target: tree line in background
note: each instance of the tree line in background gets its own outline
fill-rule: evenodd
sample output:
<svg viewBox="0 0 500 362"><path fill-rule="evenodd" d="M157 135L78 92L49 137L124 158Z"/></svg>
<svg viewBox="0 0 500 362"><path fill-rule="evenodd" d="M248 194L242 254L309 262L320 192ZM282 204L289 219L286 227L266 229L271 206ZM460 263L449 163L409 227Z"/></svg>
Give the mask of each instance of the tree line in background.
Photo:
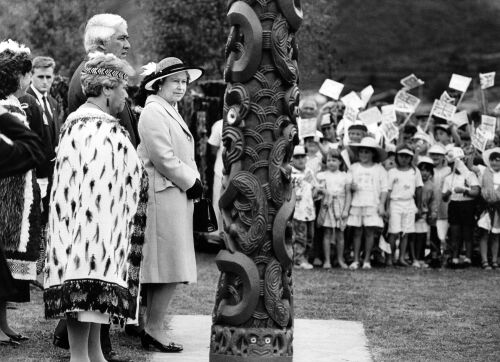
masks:
<svg viewBox="0 0 500 362"><path fill-rule="evenodd" d="M425 81L431 99L434 87L437 93L453 72L476 77L478 72L497 70L500 59L500 43L496 40L500 29L500 4L494 0L419 0L383 0L375 1L353 0L301 0L305 19L298 35L301 89L317 89L325 78L336 79L355 89L371 84L380 90L398 87L398 80L409 73L415 73ZM226 20L228 0L22 0L14 1L0 0L0 38L13 38L30 46L34 55L50 55L59 63L59 73L68 76L75 69L84 55L82 36L86 20L96 13L105 12L119 13L128 21L133 49L128 60L136 66L174 54L187 62L205 67L209 78L222 79L225 43L229 29Z"/></svg>

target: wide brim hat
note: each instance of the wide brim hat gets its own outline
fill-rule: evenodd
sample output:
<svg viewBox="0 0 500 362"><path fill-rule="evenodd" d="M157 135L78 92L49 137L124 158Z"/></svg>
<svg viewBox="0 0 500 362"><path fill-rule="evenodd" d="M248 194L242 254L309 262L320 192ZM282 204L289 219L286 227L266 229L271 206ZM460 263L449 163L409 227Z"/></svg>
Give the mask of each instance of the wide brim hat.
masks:
<svg viewBox="0 0 500 362"><path fill-rule="evenodd" d="M294 147L293 156L298 156L302 155L305 156L306 154L306 152L304 146L298 145L297 145Z"/></svg>
<svg viewBox="0 0 500 362"><path fill-rule="evenodd" d="M330 113L326 113L321 116L321 118L320 127L331 126L332 124L331 120L330 116L331 117Z"/></svg>
<svg viewBox="0 0 500 362"><path fill-rule="evenodd" d="M449 163L452 163L459 159L463 159L465 156L463 149L462 149L458 147L452 147L446 154L446 158Z"/></svg>
<svg viewBox="0 0 500 362"><path fill-rule="evenodd" d="M387 156L387 155L386 151L382 149L375 139L371 137L364 137L361 141L360 143L352 144L349 145L354 151L359 152L360 147L361 148L369 148L375 150L377 155L377 159L372 161L377 162L381 162L385 160Z"/></svg>
<svg viewBox="0 0 500 362"><path fill-rule="evenodd" d="M366 132L368 131L367 126L363 123L359 121L355 121L355 122L351 124L348 128L348 132L351 130L360 130Z"/></svg>
<svg viewBox="0 0 500 362"><path fill-rule="evenodd" d="M189 75L189 83L191 83L198 79L204 74L204 70L202 68L194 67L189 66L184 64L180 59L173 57L168 57L163 59L158 63L156 65L155 71L147 76L149 79L145 85L145 90L153 90L153 85L158 81L168 76L182 72L187 72Z"/></svg>
<svg viewBox="0 0 500 362"><path fill-rule="evenodd" d="M428 151L428 154L435 154L446 155L446 150L443 146L436 144L432 146L431 146Z"/></svg>
<svg viewBox="0 0 500 362"><path fill-rule="evenodd" d="M417 166L420 166L422 164L427 164L433 167L435 166L433 161L430 157L426 156L419 156L418 159Z"/></svg>
<svg viewBox="0 0 500 362"><path fill-rule="evenodd" d="M435 124L434 128L435 130L440 129L444 131L449 134L451 134L451 130L449 125L448 124L438 123L439 124Z"/></svg>
<svg viewBox="0 0 500 362"><path fill-rule="evenodd" d="M396 151L396 155L399 154L403 154L408 155L412 157L414 157L414 152L408 148L404 147L406 148L397 149Z"/></svg>
<svg viewBox="0 0 500 362"><path fill-rule="evenodd" d="M491 168L490 161L490 156L494 153L499 153L500 155L500 147L493 147L495 148L491 148L484 151L482 155L484 163L488 168Z"/></svg>

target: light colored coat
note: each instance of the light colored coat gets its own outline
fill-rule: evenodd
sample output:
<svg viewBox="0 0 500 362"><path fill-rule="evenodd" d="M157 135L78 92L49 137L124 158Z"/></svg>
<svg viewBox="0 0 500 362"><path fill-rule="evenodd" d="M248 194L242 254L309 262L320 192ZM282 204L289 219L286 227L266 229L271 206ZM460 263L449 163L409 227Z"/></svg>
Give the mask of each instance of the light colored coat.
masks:
<svg viewBox="0 0 500 362"><path fill-rule="evenodd" d="M142 112L139 121L138 129L141 141L138 150L139 157L143 160L149 179L147 220L143 253L144 257L141 270L141 283L157 283L196 282L197 278L193 236L193 201L187 199L185 191L191 187L200 176L196 166L194 150L195 143L188 127L176 109L162 98L156 95L150 95Z"/></svg>

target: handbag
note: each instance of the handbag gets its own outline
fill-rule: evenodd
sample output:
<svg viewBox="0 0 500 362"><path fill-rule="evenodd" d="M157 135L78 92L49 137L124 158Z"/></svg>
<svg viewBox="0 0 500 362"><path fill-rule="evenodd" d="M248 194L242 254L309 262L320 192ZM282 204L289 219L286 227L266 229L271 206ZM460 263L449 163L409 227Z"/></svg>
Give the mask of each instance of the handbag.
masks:
<svg viewBox="0 0 500 362"><path fill-rule="evenodd" d="M193 231L198 232L206 232L204 233L213 232L218 230L218 225L215 212L212 203L210 199L202 196L200 200L194 203L193 224Z"/></svg>

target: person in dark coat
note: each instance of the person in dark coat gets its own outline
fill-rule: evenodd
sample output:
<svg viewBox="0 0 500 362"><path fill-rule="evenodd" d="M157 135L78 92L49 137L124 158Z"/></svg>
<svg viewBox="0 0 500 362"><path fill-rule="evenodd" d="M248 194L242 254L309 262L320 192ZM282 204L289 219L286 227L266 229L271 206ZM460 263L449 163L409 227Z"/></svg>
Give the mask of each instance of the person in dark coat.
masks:
<svg viewBox="0 0 500 362"><path fill-rule="evenodd" d="M5 108L0 106L0 156L0 179L15 176L22 175L44 161L44 155L42 143L38 135L23 124L13 115L9 114ZM0 242L0 301L15 299L18 292L15 281L9 269L2 244ZM17 341L0 330L0 345L19 345Z"/></svg>
<svg viewBox="0 0 500 362"><path fill-rule="evenodd" d="M33 59L32 82L25 94L20 100L27 116L27 119L30 124L42 124L42 132L41 136L46 150L46 162L41 165L37 169L37 180L40 187L42 199L42 225L45 226L48 218L50 187L54 170L55 151L58 143L60 128L61 127L59 114L60 112L58 103L49 93L50 88L54 79L54 74L55 62L52 58L39 56Z"/></svg>
<svg viewBox="0 0 500 362"><path fill-rule="evenodd" d="M40 141L29 128L25 113L18 98L25 93L31 79L30 49L10 39L0 43L0 170L1 174L0 183L0 342L14 344L29 339L10 328L7 318L7 302L30 302L29 280L36 280L36 262L39 256L40 236L40 195L33 167L45 159L40 151Z"/></svg>
<svg viewBox="0 0 500 362"><path fill-rule="evenodd" d="M24 173L42 163L45 158L42 142L40 138L34 131L29 129L14 116L8 113L6 109L0 106L0 153L2 156L0 159L0 178L8 177Z"/></svg>

